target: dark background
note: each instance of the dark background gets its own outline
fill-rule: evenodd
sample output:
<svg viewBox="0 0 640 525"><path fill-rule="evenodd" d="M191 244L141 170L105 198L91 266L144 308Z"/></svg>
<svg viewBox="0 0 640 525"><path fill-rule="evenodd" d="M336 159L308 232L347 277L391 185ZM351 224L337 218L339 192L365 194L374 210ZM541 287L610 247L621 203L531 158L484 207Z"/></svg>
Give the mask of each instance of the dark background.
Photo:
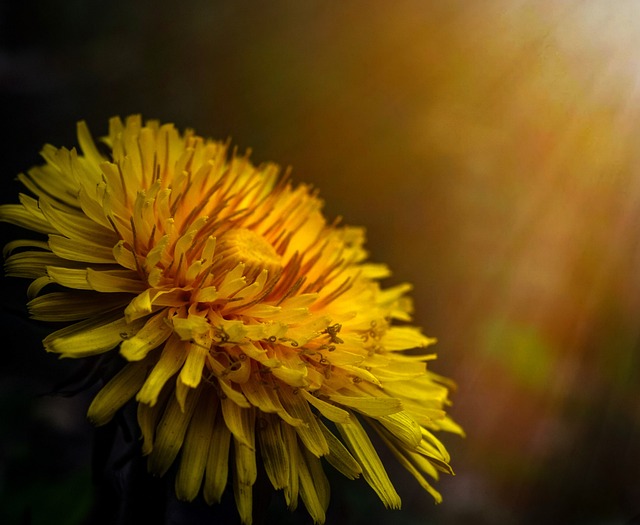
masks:
<svg viewBox="0 0 640 525"><path fill-rule="evenodd" d="M0 2L1 203L17 202L16 174L39 162L41 145L75 146L75 121L85 118L96 136L106 134L108 117L135 113L192 128L205 136L231 140L242 150L252 148L254 162L271 160L293 168L293 179L318 186L328 217L367 227L372 260L387 262L395 273L387 284L409 281L415 284L416 323L439 340L435 369L459 382L451 413L467 429L467 439L445 436L457 476L440 480L444 503L437 507L401 469L389 468L403 500L402 512L385 511L363 482L345 482L334 476L330 523L465 524L626 524L640 514L640 374L638 368L640 179L638 175L640 36L640 9L635 1L426 1L268 2L188 0L183 2L30 0ZM85 524L97 499L90 473L93 430L83 417L92 392L70 397L47 395L78 366L45 354L39 342L50 328L27 321L24 305L27 282L3 279L0 403L0 523ZM305 524L304 511L290 517L279 505L268 515ZM2 225L2 241L21 236L18 230Z"/></svg>

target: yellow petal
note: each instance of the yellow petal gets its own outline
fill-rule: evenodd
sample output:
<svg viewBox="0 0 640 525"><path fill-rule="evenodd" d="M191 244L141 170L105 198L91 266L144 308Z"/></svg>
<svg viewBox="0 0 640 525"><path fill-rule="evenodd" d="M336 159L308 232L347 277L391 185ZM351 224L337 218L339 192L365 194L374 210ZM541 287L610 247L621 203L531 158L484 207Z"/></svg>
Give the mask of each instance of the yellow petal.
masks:
<svg viewBox="0 0 640 525"><path fill-rule="evenodd" d="M218 313L213 310L209 310L208 316L210 323L214 328L214 333L216 334L216 338L220 344L238 344L242 343L247 333L244 322L237 320L227 320L221 317Z"/></svg>
<svg viewBox="0 0 640 525"><path fill-rule="evenodd" d="M183 443L186 431L197 403L200 392L199 390L191 390L185 401L184 412L175 396L171 396L169 400L163 416L157 428L157 433L153 449L149 455L148 466L150 472L163 476L172 464L181 448Z"/></svg>
<svg viewBox="0 0 640 525"><path fill-rule="evenodd" d="M111 214L113 210L112 206L119 205L128 210L130 205L128 199L128 195L126 189L126 181L123 180L123 174L117 165L111 162L101 161L99 165L105 185L108 189L108 197L105 201L105 212Z"/></svg>
<svg viewBox="0 0 640 525"><path fill-rule="evenodd" d="M300 419L307 424L295 427L296 432L306 447L315 455L319 457L328 453L330 449L318 424L316 416L312 412L308 403L300 393L289 388L283 385L279 390L280 397L286 410L294 417Z"/></svg>
<svg viewBox="0 0 640 525"><path fill-rule="evenodd" d="M182 383L191 388L196 388L200 383L202 377L202 373L206 357L209 351L209 349L198 344L188 344L187 357L183 367L182 368L179 378Z"/></svg>
<svg viewBox="0 0 640 525"><path fill-rule="evenodd" d="M189 341L199 339L203 334L207 334L211 330L211 326L206 318L198 315L190 315L186 318L175 317L172 319L174 331L183 341Z"/></svg>
<svg viewBox="0 0 640 525"><path fill-rule="evenodd" d="M73 240L86 242L93 245L98 241L100 246L113 246L118 240L113 232L87 218L85 214L77 212L65 211L54 207L49 199L41 199L39 202L41 210L49 222L56 227L57 231L66 237Z"/></svg>
<svg viewBox="0 0 640 525"><path fill-rule="evenodd" d="M213 427L209 450L206 463L205 478L203 493L205 501L209 504L218 503L221 499L222 495L227 484L228 474L229 447L231 438L231 434L222 418L219 410Z"/></svg>
<svg viewBox="0 0 640 525"><path fill-rule="evenodd" d="M234 362L231 367L227 368L224 372L224 377L229 381L236 384L236 385L248 382L252 371L252 364L250 360L246 358L246 354L241 354L241 358Z"/></svg>
<svg viewBox="0 0 640 525"><path fill-rule="evenodd" d="M213 427L218 406L218 400L211 389L206 389L201 395L193 418L186 435L179 469L176 477L175 486L178 499L190 501L197 497L203 478L210 446Z"/></svg>
<svg viewBox="0 0 640 525"><path fill-rule="evenodd" d="M17 178L29 191L38 197L40 201L53 198L59 206L65 209L69 208L74 212L77 208L77 186L70 173L64 173L57 165L55 157L59 157L59 151L54 147L46 144L41 152L41 156L48 162L53 163L39 166L30 169L27 175L23 174L19 174Z"/></svg>
<svg viewBox="0 0 640 525"><path fill-rule="evenodd" d="M87 280L92 289L100 292L111 293L115 292L138 293L144 290L147 286L146 282L141 281L137 273L130 270L102 270L98 271L88 268L87 271Z"/></svg>
<svg viewBox="0 0 640 525"><path fill-rule="evenodd" d="M363 476L367 482L374 490L387 508L400 508L401 504L400 498L395 490L379 457L368 436L355 416L354 416L351 423L347 424L336 423L337 428L345 441L347 446L362 468Z"/></svg>
<svg viewBox="0 0 640 525"><path fill-rule="evenodd" d="M401 465L411 474L426 491L432 495L436 503L442 503L442 496L431 485L426 479L421 471L428 473L437 479L437 473L425 458L420 457L418 454L413 454L408 451L402 449L396 445L387 432L380 432L379 434L388 448L393 454ZM421 467L420 469L415 465L417 464Z"/></svg>
<svg viewBox="0 0 640 525"><path fill-rule="evenodd" d="M247 343L242 345L242 350L252 359L262 364L266 367L271 368L276 367L281 365L278 359L268 357L268 352L257 345L252 343Z"/></svg>
<svg viewBox="0 0 640 525"><path fill-rule="evenodd" d="M464 431L460 425L447 416L443 418L437 420L437 426L438 430L446 431L457 434L463 437L466 435Z"/></svg>
<svg viewBox="0 0 640 525"><path fill-rule="evenodd" d="M345 476L350 479L358 478L362 471L361 467L345 447L323 423L320 421L318 422L328 444L330 452L324 456L331 465Z"/></svg>
<svg viewBox="0 0 640 525"><path fill-rule="evenodd" d="M120 348L121 355L130 361L137 361L145 358L150 351L156 348L166 340L172 334L172 329L166 319L166 312L162 311L149 319L141 329L132 337L123 341Z"/></svg>
<svg viewBox="0 0 640 525"><path fill-rule="evenodd" d="M126 319L130 322L134 320L147 315L152 312L151 291L150 289L146 289L130 301L124 311Z"/></svg>
<svg viewBox="0 0 640 525"><path fill-rule="evenodd" d="M74 324L52 333L43 340L46 351L59 353L64 357L82 357L99 354L114 348L123 340L128 338L137 332L143 325L143 320L128 324L124 318L118 317L122 314L116 313L95 319L91 319Z"/></svg>
<svg viewBox="0 0 640 525"><path fill-rule="evenodd" d="M136 262L136 257L132 251L128 248L125 241L120 240L113 248L113 254L114 258L119 265L125 268L132 270L137 270L138 266Z"/></svg>
<svg viewBox="0 0 640 525"><path fill-rule="evenodd" d="M298 469L300 453L298 439L292 427L286 424L282 424L281 427L286 449L289 451L289 459L290 463L289 474L289 481L284 490L285 499L289 510L292 511L296 509L298 501L299 489L299 478Z"/></svg>
<svg viewBox="0 0 640 525"><path fill-rule="evenodd" d="M400 442L409 449L416 449L422 440L422 435L421 428L411 416L405 410L397 413L380 417L376 419Z"/></svg>
<svg viewBox="0 0 640 525"><path fill-rule="evenodd" d="M313 317L311 320L298 326L290 327L287 332L287 336L292 342L289 344L294 347L302 346L320 335L325 328L330 324L330 318L326 317ZM278 321L282 322L295 323L300 322L295 320L290 319L286 321L278 316Z"/></svg>
<svg viewBox="0 0 640 525"><path fill-rule="evenodd" d="M253 429L254 408L242 408L235 402L228 398L221 399L222 412L225 423L235 438L246 446L251 448L253 447L255 430Z"/></svg>
<svg viewBox="0 0 640 525"><path fill-rule="evenodd" d="M219 287L218 290L221 297L231 297L246 285L246 279L243 275L244 271L244 264L239 262L234 269L227 273Z"/></svg>
<svg viewBox="0 0 640 525"><path fill-rule="evenodd" d="M180 370L186 358L187 354L186 343L182 342L175 336L169 338L164 347L161 356L142 387L136 398L139 402L148 404L152 406L156 403L159 394L168 380Z"/></svg>
<svg viewBox="0 0 640 525"><path fill-rule="evenodd" d="M253 509L253 500L252 485L243 484L234 476L233 488L234 496L240 520L243 525L252 525ZM236 450L236 456L238 453Z"/></svg>
<svg viewBox="0 0 640 525"><path fill-rule="evenodd" d="M361 266L362 275L370 279L382 279L390 276L391 272L387 265L383 264L376 264L368 263ZM381 303L385 302L379 299L379 300L380 304ZM409 290L412 288L409 286Z"/></svg>
<svg viewBox="0 0 640 525"><path fill-rule="evenodd" d="M247 400L242 393L238 392L228 380L221 378L218 381L218 382L222 390L222 392L228 400L234 403L238 406L244 409L252 408L251 404Z"/></svg>
<svg viewBox="0 0 640 525"><path fill-rule="evenodd" d="M255 443L254 418L252 417L251 425L253 442L252 440L251 446L248 446L234 438L235 461L235 470L238 480L241 484L250 486L254 484L257 477L257 467L255 451ZM254 414L254 411L249 411L253 414Z"/></svg>
<svg viewBox="0 0 640 525"><path fill-rule="evenodd" d="M377 376L366 369L359 366L343 365L342 370L354 378L357 378L378 386L381 386L381 383Z"/></svg>
<svg viewBox="0 0 640 525"><path fill-rule="evenodd" d="M52 281L66 287L71 288L85 290L92 290L87 280L87 273L86 269L69 268L52 266L47 266L46 272Z"/></svg>
<svg viewBox="0 0 640 525"><path fill-rule="evenodd" d="M141 172L145 178L146 185L150 184L155 175L154 170L154 165L157 160L155 156L157 151L156 148L155 131L146 126L140 130L139 141L139 148L141 156Z"/></svg>
<svg viewBox="0 0 640 525"><path fill-rule="evenodd" d="M152 406L142 403L138 403L137 412L137 416L138 424L140 428L142 436L142 454L147 455L151 453L155 436L158 421L164 412L167 398L174 393L166 389L161 393L157 403Z"/></svg>
<svg viewBox="0 0 640 525"><path fill-rule="evenodd" d="M307 401L312 405L325 417L330 420L335 422L348 423L350 420L350 416L348 412L315 396L303 389L299 391Z"/></svg>
<svg viewBox="0 0 640 525"><path fill-rule="evenodd" d="M450 456L448 452L442 443L430 432L426 428L421 428L422 434L422 440L419 447L419 451L424 451L433 456L441 458L444 462L449 462Z"/></svg>
<svg viewBox="0 0 640 525"><path fill-rule="evenodd" d="M313 485L315 489L318 501L322 508L322 515L326 512L329 505L329 499L331 491L331 487L322 467L321 461L306 449L303 449L304 457L309 468L309 472L313 481Z"/></svg>
<svg viewBox="0 0 640 525"><path fill-rule="evenodd" d="M79 190L77 195L80 206L85 214L97 223L102 224L105 228L110 229L114 228L106 217L105 209L104 186L98 189L98 185L94 185L92 189L88 185L84 185Z"/></svg>
<svg viewBox="0 0 640 525"><path fill-rule="evenodd" d="M34 251L17 252L9 256L5 262L5 271L8 276L31 278L36 278L46 274L46 270L49 265L55 265L64 263L64 261L50 252Z"/></svg>
<svg viewBox="0 0 640 525"><path fill-rule="evenodd" d="M328 396L333 401L341 405L352 408L369 416L376 417L392 414L402 410L402 404L398 399L389 397L357 396L349 396L337 394L332 394Z"/></svg>
<svg viewBox="0 0 640 525"><path fill-rule="evenodd" d="M186 408L185 407L188 394L193 390L181 381L178 376L175 383L175 396L182 411L185 412Z"/></svg>
<svg viewBox="0 0 640 525"><path fill-rule="evenodd" d="M411 320L412 307L410 302L402 302L403 296L413 288L410 284L404 283L388 289L382 290L378 293L378 304L386 308L390 308L390 317L397 319L407 321Z"/></svg>
<svg viewBox="0 0 640 525"><path fill-rule="evenodd" d="M95 294L91 293L57 292L53 292L33 299L27 304L31 318L42 321L75 321L100 315L114 309L120 309L127 302L127 295L113 295L98 298Z"/></svg>
<svg viewBox="0 0 640 525"><path fill-rule="evenodd" d="M257 427L262 461L269 479L276 490L286 487L290 474L289 456L290 452L286 447L282 434L280 420L276 417L261 414L258 418L258 422Z"/></svg>
<svg viewBox="0 0 640 525"><path fill-rule="evenodd" d="M409 388L415 387L410 380L419 378L425 375L426 367L425 363L417 361L411 362L412 361L398 360L395 359L387 365L375 369L375 373L379 380L385 384L389 382L397 381L401 381L399 387L402 391L406 384Z"/></svg>
<svg viewBox="0 0 640 525"><path fill-rule="evenodd" d="M215 254L215 250L217 242L217 240L214 236L209 236L206 241L202 253L202 258L203 262L208 262L208 263L212 262Z"/></svg>
<svg viewBox="0 0 640 525"><path fill-rule="evenodd" d="M243 314L257 319L271 318L279 313L283 307L270 305L259 303L254 305L244 310L243 309Z"/></svg>
<svg viewBox="0 0 640 525"><path fill-rule="evenodd" d="M8 242L4 247L2 253L5 258L12 254L16 249L25 248L37 248L45 252L49 251L48 243L44 241L40 241L27 239L21 239Z"/></svg>
<svg viewBox="0 0 640 525"><path fill-rule="evenodd" d="M308 382L306 378L307 374L307 369L304 365L298 369L294 369L287 366L279 366L271 369L272 374L279 379L288 385L295 387L304 387L308 386Z"/></svg>
<svg viewBox="0 0 640 525"><path fill-rule="evenodd" d="M35 298L41 291L43 288L52 282L51 278L48 275L39 277L32 281L27 290L27 298L31 299Z"/></svg>
<svg viewBox="0 0 640 525"><path fill-rule="evenodd" d="M88 417L95 425L100 426L108 423L116 412L128 401L134 396L144 382L149 365L148 363L126 364L98 393L94 398L88 410Z"/></svg>
<svg viewBox="0 0 640 525"><path fill-rule="evenodd" d="M288 424L292 426L298 426L304 424L302 420L292 417L284 408L275 389L270 385L264 384L258 380L253 380L240 385L242 391L250 403L261 411L267 413L276 413Z"/></svg>
<svg viewBox="0 0 640 525"><path fill-rule="evenodd" d="M77 124L77 135L79 144L85 157L94 165L98 165L105 160L99 152L97 148L87 125L85 121L79 121Z"/></svg>
<svg viewBox="0 0 640 525"><path fill-rule="evenodd" d="M168 258L167 248L170 242L170 239L168 235L164 235L147 254L145 260L145 266L149 271L154 268L159 264L163 264L165 258ZM168 224L173 225L173 220L170 218ZM172 258L168 261L169 265L173 259Z"/></svg>
<svg viewBox="0 0 640 525"><path fill-rule="evenodd" d="M208 286L206 287L200 288L194 291L192 299L195 302L199 302L203 303L214 302L219 296L218 292L215 286Z"/></svg>
<svg viewBox="0 0 640 525"><path fill-rule="evenodd" d="M448 395L448 389L432 382L422 373L422 378L418 377L411 381L404 380L399 382L397 376L392 380L388 378L385 382L384 390L394 396L419 400L422 403L435 402L434 407L440 407L446 399ZM380 373L384 373L384 369L380 369Z"/></svg>
<svg viewBox="0 0 640 525"><path fill-rule="evenodd" d="M311 454L306 448L298 459L298 472L300 479L300 494L305 506L316 524L323 524L325 521L325 514L329 501L329 483L324 473L319 459ZM300 454L299 448L297 453Z"/></svg>
<svg viewBox="0 0 640 525"><path fill-rule="evenodd" d="M21 204L5 204L0 206L0 222L6 222L33 231L46 234L53 233L57 230L46 220L42 214L36 216L28 211Z"/></svg>
<svg viewBox="0 0 640 525"><path fill-rule="evenodd" d="M49 237L49 246L52 251L61 258L76 261L80 261L90 263L101 263L111 264L116 263L113 254L113 246L109 245L103 245L71 239L58 235L51 234Z"/></svg>
<svg viewBox="0 0 640 525"><path fill-rule="evenodd" d="M405 326L393 327L389 328L381 339L381 343L386 350L391 351L410 349L428 346L437 342L436 338L429 338L423 335L418 328Z"/></svg>

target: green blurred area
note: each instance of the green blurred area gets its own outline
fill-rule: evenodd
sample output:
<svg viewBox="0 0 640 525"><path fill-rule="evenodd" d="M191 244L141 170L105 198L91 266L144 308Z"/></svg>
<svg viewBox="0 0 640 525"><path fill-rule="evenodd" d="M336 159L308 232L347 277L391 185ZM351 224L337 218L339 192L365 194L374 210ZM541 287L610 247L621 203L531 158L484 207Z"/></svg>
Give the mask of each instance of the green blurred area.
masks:
<svg viewBox="0 0 640 525"><path fill-rule="evenodd" d="M597 1L428 1L267 2L190 0L185 2L36 0L0 6L0 114L5 130L2 167L2 202L16 202L15 175L36 163L42 144L75 145L75 121L85 118L96 135L105 134L108 117L136 113L194 128L202 135L231 140L241 151L251 147L254 162L274 161L293 168L293 180L318 186L328 217L367 227L371 259L389 264L394 273L388 283L413 282L417 324L439 340L434 368L459 383L451 411L467 432L466 440L445 436L457 476L439 481L445 502L437 508L402 469L390 469L405 503L403 512L385 512L364 487L336 481L332 505L357 524L374 509L388 523L488 524L625 523L640 513L640 379L638 370L640 291L640 179L638 172L640 8L631 0L607 4ZM25 509L31 508L32 523L80 523L91 504L88 450L75 447L92 436L81 417L86 405L69 405L61 413L79 415L66 426L41 416L39 394L54 385L60 363L41 356L40 333L24 322L24 283L2 280L6 358L2 378L0 482L3 523L25 523ZM2 227L2 241L15 234Z"/></svg>
<svg viewBox="0 0 640 525"><path fill-rule="evenodd" d="M534 394L545 390L554 371L554 358L558 351L550 346L540 335L535 326L522 326L503 320L489 320L484 343L481 347L503 368L502 373L524 388L532 390Z"/></svg>

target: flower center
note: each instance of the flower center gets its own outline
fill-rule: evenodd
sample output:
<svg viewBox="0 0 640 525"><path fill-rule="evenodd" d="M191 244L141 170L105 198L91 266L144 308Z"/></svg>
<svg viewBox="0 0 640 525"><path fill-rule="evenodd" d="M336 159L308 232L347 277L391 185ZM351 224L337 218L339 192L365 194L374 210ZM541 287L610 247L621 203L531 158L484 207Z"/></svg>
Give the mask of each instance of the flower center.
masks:
<svg viewBox="0 0 640 525"><path fill-rule="evenodd" d="M242 262L246 265L245 274L255 274L255 277L263 268L269 272L269 276L273 276L277 272L282 269L282 260L271 244L261 235L253 231L243 228L238 228L227 231L220 240L219 253L224 254L225 258L233 262L233 266L238 263Z"/></svg>

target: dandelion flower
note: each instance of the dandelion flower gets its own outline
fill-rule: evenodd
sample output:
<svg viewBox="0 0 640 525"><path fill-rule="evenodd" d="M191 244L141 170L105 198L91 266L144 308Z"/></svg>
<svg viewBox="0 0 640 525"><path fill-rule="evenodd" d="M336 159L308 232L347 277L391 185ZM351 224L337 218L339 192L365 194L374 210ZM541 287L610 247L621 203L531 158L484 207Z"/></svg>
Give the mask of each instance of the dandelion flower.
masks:
<svg viewBox="0 0 640 525"><path fill-rule="evenodd" d="M282 490L288 507L295 509L300 498L316 523L324 523L330 487L323 469L324 461L350 479L362 476L388 508L400 508L400 499L368 435L375 431L394 456L438 502L442 499L426 478L438 479L438 472L451 472L448 453L433 431L462 432L444 412L451 383L426 368L435 355L421 350L434 342L410 324L409 284L382 289L378 281L390 274L384 265L367 263L362 229L327 223L321 211L322 203L308 185L293 186L272 163L255 167L247 157L230 152L227 144L204 139L189 130L181 134L173 125L133 117L111 119L101 152L83 121L78 124L79 151L46 145L42 152L45 163L18 177L33 196L20 194L20 203L0 206L0 220L46 235L42 240L15 240L5 248L7 275L34 279L28 289L30 315L36 320L68 323L44 339L45 350L77 359L107 352L120 352L127 364L95 395L87 415L97 425L106 424L123 405L135 399L142 446L150 472L162 476L176 462L175 490L178 498L191 501L201 492L209 505L219 501L230 477L240 518L246 525L252 522L252 490L260 460L274 489Z"/></svg>

